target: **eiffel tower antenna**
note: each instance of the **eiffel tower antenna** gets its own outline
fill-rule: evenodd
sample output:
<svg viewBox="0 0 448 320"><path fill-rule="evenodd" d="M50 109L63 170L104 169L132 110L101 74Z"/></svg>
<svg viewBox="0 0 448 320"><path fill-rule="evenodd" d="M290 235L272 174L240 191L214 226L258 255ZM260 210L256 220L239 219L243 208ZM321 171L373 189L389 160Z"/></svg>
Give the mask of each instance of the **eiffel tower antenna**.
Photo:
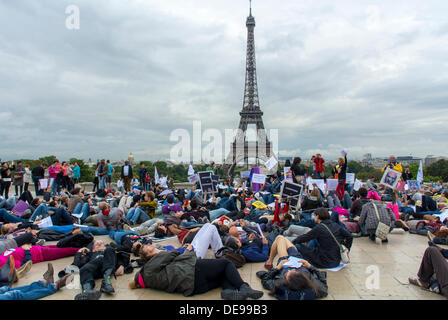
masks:
<svg viewBox="0 0 448 320"><path fill-rule="evenodd" d="M250 15L248 16L252 16L252 8L251 3L252 5L252 0L249 0L250 4Z"/></svg>

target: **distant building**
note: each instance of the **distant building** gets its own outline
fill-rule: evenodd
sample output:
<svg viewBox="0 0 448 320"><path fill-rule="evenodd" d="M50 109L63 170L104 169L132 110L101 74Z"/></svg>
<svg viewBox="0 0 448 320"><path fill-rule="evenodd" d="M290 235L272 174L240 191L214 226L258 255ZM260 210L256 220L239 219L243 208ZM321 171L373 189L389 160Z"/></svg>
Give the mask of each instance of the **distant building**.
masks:
<svg viewBox="0 0 448 320"><path fill-rule="evenodd" d="M362 158L361 164L364 166L372 166L373 164L373 158L371 153L370 153L363 155L363 160Z"/></svg>
<svg viewBox="0 0 448 320"><path fill-rule="evenodd" d="M135 160L133 155L131 151L128 157L128 160L130 164L130 165L134 165L135 164Z"/></svg>
<svg viewBox="0 0 448 320"><path fill-rule="evenodd" d="M431 165L440 160L445 159L447 158L443 157L436 157L432 155L428 155L424 160L424 164L426 167Z"/></svg>

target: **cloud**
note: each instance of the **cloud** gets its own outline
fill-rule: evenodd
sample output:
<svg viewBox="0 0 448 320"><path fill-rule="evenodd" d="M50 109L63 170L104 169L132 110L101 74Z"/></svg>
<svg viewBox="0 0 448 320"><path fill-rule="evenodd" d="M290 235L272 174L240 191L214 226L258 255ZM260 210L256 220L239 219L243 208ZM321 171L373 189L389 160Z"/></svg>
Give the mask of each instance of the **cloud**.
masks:
<svg viewBox="0 0 448 320"><path fill-rule="evenodd" d="M120 0L76 1L80 11L80 30L72 31L65 28L65 9L72 2L46 0L30 3L21 0L0 2L0 60L0 125L2 159L31 158L53 154L64 160L73 157L123 159L132 151L138 159L166 159L174 143L169 141L170 133L179 127L191 131L193 120L202 120L202 128L234 129L238 126L244 87L247 2L234 0L192 1ZM360 158L365 152L382 157L390 154L424 156L428 154L448 155L445 129L447 121L448 87L448 34L445 14L448 4L440 1L404 0L371 4L348 0L336 5L328 0L318 2L285 0L281 4L265 0L255 2L253 11L256 21L255 37L260 101L266 129L279 129L279 155L307 157L318 151L326 158L337 158L343 148L349 148L351 158Z"/></svg>

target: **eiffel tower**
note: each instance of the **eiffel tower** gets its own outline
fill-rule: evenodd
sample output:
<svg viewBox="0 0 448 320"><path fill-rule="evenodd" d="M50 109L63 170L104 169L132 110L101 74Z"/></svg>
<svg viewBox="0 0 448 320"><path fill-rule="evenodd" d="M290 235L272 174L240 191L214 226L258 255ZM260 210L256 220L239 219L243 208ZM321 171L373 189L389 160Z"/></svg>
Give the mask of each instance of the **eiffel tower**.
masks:
<svg viewBox="0 0 448 320"><path fill-rule="evenodd" d="M262 118L263 114L260 108L257 80L256 68L255 47L254 33L255 25L255 20L252 15L251 0L250 1L250 13L247 18L246 25L248 31L245 86L243 106L240 116L239 128L234 141L231 145L230 151L224 163L223 168L224 173L229 176L233 174L234 169L237 163L250 158L254 158L266 161L272 156L276 157L273 151L272 144L267 137ZM257 142L249 142L246 138L246 132L249 124L255 124L257 133Z"/></svg>

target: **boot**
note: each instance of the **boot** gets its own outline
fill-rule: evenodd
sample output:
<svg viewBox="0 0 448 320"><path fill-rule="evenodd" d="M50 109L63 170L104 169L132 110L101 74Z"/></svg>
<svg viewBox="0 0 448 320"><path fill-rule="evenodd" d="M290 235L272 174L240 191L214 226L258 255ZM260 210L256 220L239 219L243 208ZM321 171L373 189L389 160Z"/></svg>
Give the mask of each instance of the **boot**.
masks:
<svg viewBox="0 0 448 320"><path fill-rule="evenodd" d="M66 286L67 283L71 281L68 281L73 279L73 275L71 274L66 274L66 275L54 283L56 287L57 290L59 290L63 287Z"/></svg>
<svg viewBox="0 0 448 320"><path fill-rule="evenodd" d="M262 297L264 293L262 291L258 291L253 289L246 283L244 283L240 288L239 290L240 294L245 295L246 295L246 297L253 299L258 299Z"/></svg>
<svg viewBox="0 0 448 320"><path fill-rule="evenodd" d="M54 269L52 264L50 263L48 263L48 269L43 275L44 280L46 281L46 285L48 285L54 283Z"/></svg>
<svg viewBox="0 0 448 320"><path fill-rule="evenodd" d="M1 267L0 272L0 285L3 286L11 286L14 281L15 281L16 277L15 262L14 258L11 254L8 258L7 262Z"/></svg>
<svg viewBox="0 0 448 320"><path fill-rule="evenodd" d="M101 284L101 292L108 294L116 293L115 292L113 286L111 285L111 281L112 269L108 269L104 274L104 277Z"/></svg>
<svg viewBox="0 0 448 320"><path fill-rule="evenodd" d="M32 260L30 260L28 261L18 269L16 275L17 275L17 279L20 279L24 277L26 273L28 273L30 270L32 266Z"/></svg>
<svg viewBox="0 0 448 320"><path fill-rule="evenodd" d="M102 295L101 291L97 291L93 289L92 285L90 283L86 283L82 285L83 289L83 292L75 296L74 300L98 300L101 296Z"/></svg>

